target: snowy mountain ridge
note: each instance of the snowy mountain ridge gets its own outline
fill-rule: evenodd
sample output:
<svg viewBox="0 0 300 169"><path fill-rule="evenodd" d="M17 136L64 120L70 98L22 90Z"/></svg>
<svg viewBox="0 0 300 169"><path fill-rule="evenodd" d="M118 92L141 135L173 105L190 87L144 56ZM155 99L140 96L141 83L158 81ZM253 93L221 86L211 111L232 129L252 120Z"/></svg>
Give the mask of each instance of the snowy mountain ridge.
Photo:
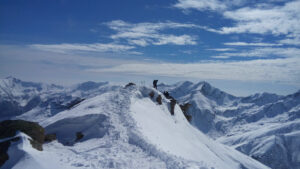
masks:
<svg viewBox="0 0 300 169"><path fill-rule="evenodd" d="M22 116L21 119L30 119L31 116L35 116L35 121L41 121L41 120L52 116L61 111L71 108L75 104L81 101L85 98L89 98L101 93L109 88L114 88L118 86L111 85L107 82L87 82L76 85L69 87L65 87L51 84L51 85L41 83L27 82L22 81L18 79L11 77L0 80L0 111L0 120L12 118L18 116Z"/></svg>
<svg viewBox="0 0 300 169"><path fill-rule="evenodd" d="M300 169L300 137L299 133L300 129L300 91L290 95L283 96L267 93L260 93L245 97L235 97L211 86L205 82L194 84L190 82L186 82L168 86L166 85L160 85L158 90L165 91L169 91L170 95L174 96L181 103L190 103L191 107L187 112L193 117L191 123L206 134L220 142L231 146L244 153L258 160L272 168L283 169L287 168L296 169ZM188 91L181 92L184 88Z"/></svg>
<svg viewBox="0 0 300 169"><path fill-rule="evenodd" d="M130 86L125 88L118 85L112 85L106 82L88 82L68 87L31 83L25 83L12 77L0 81L0 114L2 119L20 119L39 122L48 133L57 133L57 141L44 145L43 156L38 152L39 156L45 159L54 155L62 158L54 158L51 163L55 163L62 168L210 168L267 168L232 149L235 149L273 168L283 169L285 168L298 169L300 165L299 145L300 123L299 119L300 109L300 91L292 95L282 96L267 93L257 94L246 97L237 97L215 88L206 82L193 83L187 81L169 85L162 84L158 85L158 91L150 87L140 86ZM176 99L179 104L190 103L188 114L192 116L191 124L207 135L207 137L189 124L178 105L175 105L175 116L170 115L170 101L163 96L163 91L167 91ZM82 132L84 136L80 142L76 142L76 132ZM30 164L39 157L35 156L24 162ZM158 104L156 100L158 95L162 95L162 105ZM148 95L154 90L153 99ZM48 165L40 164L44 169ZM221 145L225 144L233 148Z"/></svg>
<svg viewBox="0 0 300 169"><path fill-rule="evenodd" d="M11 146L8 151L9 156L15 157L16 152L24 152L18 160L12 162L13 158L4 164L3 168L50 168L161 168L199 168L203 169L220 168L224 169L243 168L269 168L255 160L231 148L215 142L203 134L198 130L189 124L178 105L174 107L174 115L172 116L170 112L170 100L166 99L162 93L152 88L134 85L125 88L122 86L115 88L109 88L95 96L87 98L69 109L64 110L43 119L39 119L39 123L44 127L47 133L55 133L57 136L57 141L44 144L44 150L40 152L32 148L26 139L27 135L21 134L22 139ZM76 140L76 135L79 131L82 135L82 138ZM161 104L155 100L160 94L162 99ZM148 94L152 92L155 94L152 97ZM26 116L18 116L14 118L21 118Z"/></svg>

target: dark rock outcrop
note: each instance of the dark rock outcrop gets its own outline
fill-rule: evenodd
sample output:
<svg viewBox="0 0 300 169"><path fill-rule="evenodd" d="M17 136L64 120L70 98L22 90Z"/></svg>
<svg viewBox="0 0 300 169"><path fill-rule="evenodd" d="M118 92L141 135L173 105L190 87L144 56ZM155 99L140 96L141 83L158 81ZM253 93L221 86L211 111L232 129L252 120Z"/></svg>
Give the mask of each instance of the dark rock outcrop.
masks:
<svg viewBox="0 0 300 169"><path fill-rule="evenodd" d="M30 143L31 143L32 147L40 151L42 151L43 150L42 145L44 142L45 137L44 134L44 128L39 125L38 123L21 120L7 120L0 123L0 139L9 139L0 143L0 166L2 166L9 158L8 154L7 153L8 149L12 142L15 142L21 139L18 137L12 138L17 134L17 130L24 133L31 137L33 139L29 139Z"/></svg>
<svg viewBox="0 0 300 169"><path fill-rule="evenodd" d="M15 137L15 138L10 139L0 143L0 168L9 158L9 156L7 152L9 147L13 141L14 142L19 141L20 139L19 137Z"/></svg>
<svg viewBox="0 0 300 169"><path fill-rule="evenodd" d="M161 95L158 95L156 99L157 102L160 106L162 103L162 99Z"/></svg>
<svg viewBox="0 0 300 169"><path fill-rule="evenodd" d="M46 134L45 137L44 142L51 142L57 139L56 136L56 134Z"/></svg>
<svg viewBox="0 0 300 169"><path fill-rule="evenodd" d="M175 100L174 97L171 96L168 91L164 91L163 93L166 98L170 100Z"/></svg>
<svg viewBox="0 0 300 169"><path fill-rule="evenodd" d="M85 136L81 133L83 132L77 132L76 134L76 138L75 142L77 142L83 138Z"/></svg>
<svg viewBox="0 0 300 169"><path fill-rule="evenodd" d="M76 99L71 101L71 102L66 105L67 110L68 109L71 109L72 108L80 103L86 99L77 98Z"/></svg>
<svg viewBox="0 0 300 169"><path fill-rule="evenodd" d="M131 86L135 86L136 84L131 82L129 83L124 87L127 88Z"/></svg>
<svg viewBox="0 0 300 169"><path fill-rule="evenodd" d="M152 99L154 97L155 93L152 91L149 93L149 97Z"/></svg>
<svg viewBox="0 0 300 169"><path fill-rule="evenodd" d="M180 105L180 107L184 115L189 122L191 122L192 118L192 116L188 114L188 110L191 105L192 104L186 103L182 105Z"/></svg>
<svg viewBox="0 0 300 169"><path fill-rule="evenodd" d="M175 106L177 102L175 99L171 99L170 102L170 109L171 107L170 111L171 115L174 115L174 112Z"/></svg>
<svg viewBox="0 0 300 169"><path fill-rule="evenodd" d="M45 136L44 135L45 132L43 127L41 127L38 123L21 120L7 120L0 123L0 139L11 137L15 136L17 131L20 131L26 134L39 143L43 144Z"/></svg>

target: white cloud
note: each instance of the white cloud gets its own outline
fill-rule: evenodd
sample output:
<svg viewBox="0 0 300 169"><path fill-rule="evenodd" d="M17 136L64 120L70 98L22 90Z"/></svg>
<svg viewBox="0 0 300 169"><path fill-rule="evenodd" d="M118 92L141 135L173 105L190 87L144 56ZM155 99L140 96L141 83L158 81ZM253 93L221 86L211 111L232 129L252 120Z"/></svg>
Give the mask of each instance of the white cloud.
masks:
<svg viewBox="0 0 300 169"><path fill-rule="evenodd" d="M128 42L133 45L143 46L144 47L149 45L147 41L143 39L128 39Z"/></svg>
<svg viewBox="0 0 300 169"><path fill-rule="evenodd" d="M228 43L224 43L224 45L231 46L282 46L282 44L265 43L261 43L261 42L256 43L240 42L226 42Z"/></svg>
<svg viewBox="0 0 300 169"><path fill-rule="evenodd" d="M267 8L263 7L251 8L247 7L236 10L230 11L226 11L224 14L225 17L236 21L236 25L231 27L224 27L221 29L221 33L257 33L261 34L270 33L276 35L291 35L300 34L300 12L299 14L300 8L300 1L295 1L293 2L289 2L282 6L274 6Z"/></svg>
<svg viewBox="0 0 300 169"><path fill-rule="evenodd" d="M247 3L249 3L249 1L245 0L178 0L178 2L174 5L172 6L183 10L185 10L183 11L190 9L195 9L201 11L209 10L214 11L222 12L226 10L228 10L234 7L238 7L243 5Z"/></svg>
<svg viewBox="0 0 300 169"><path fill-rule="evenodd" d="M206 49L209 50L221 52L232 51L236 50L233 48L215 48L211 49Z"/></svg>
<svg viewBox="0 0 300 169"><path fill-rule="evenodd" d="M37 49L23 46L13 45L0 45L0 76L5 77L10 75L24 79L33 79L38 82L43 81L47 83L54 83L71 85L71 84L89 80L98 81L105 81L114 79L117 81L127 81L128 77L119 76L117 75L113 76L105 73L103 74L86 72L85 69L94 68L109 67L122 64L131 63L142 63L145 57L141 56L131 57L127 57L127 52L117 53L80 53L82 52L74 53L68 52L64 53L60 52L50 52L42 50L35 50Z"/></svg>
<svg viewBox="0 0 300 169"><path fill-rule="evenodd" d="M286 58L300 57L300 49L296 48L278 48L266 47L264 48L258 48L247 50L243 50L238 52L232 53L227 52L225 53L221 53L221 54L216 56L212 56L212 58L222 58L222 59L234 57L265 57L275 56L283 58L285 57Z"/></svg>
<svg viewBox="0 0 300 169"><path fill-rule="evenodd" d="M165 22L151 23L147 22L134 24L130 23L120 20L115 20L105 24L111 29L116 31L116 34L111 35L111 39L117 40L121 39L125 40L129 43L135 45L141 46L154 45L164 45L168 44L181 45L193 45L197 44L195 36L188 35L184 34L180 35L161 33L161 31L168 29L191 28L198 28L199 26L192 24L187 24L172 22Z"/></svg>
<svg viewBox="0 0 300 169"><path fill-rule="evenodd" d="M186 10L190 9L205 10L211 10L219 13L223 15L223 17L235 21L234 26L225 26L218 29L208 28L203 27L205 30L222 34L243 33L267 34L271 34L275 36L281 35L286 36L279 42L284 44L293 45L300 45L300 0L291 1L284 3L275 3L278 1L285 2L280 0L270 0L262 2L257 2L254 5L253 2L241 0L235 0L231 1L227 0L222 1L220 0L179 0L174 6L178 8ZM242 7L246 4L253 4L246 7Z"/></svg>
<svg viewBox="0 0 300 169"><path fill-rule="evenodd" d="M219 55L211 56L211 58L220 59L227 59L231 57L230 55L226 56L226 52L224 55Z"/></svg>
<svg viewBox="0 0 300 169"><path fill-rule="evenodd" d="M290 38L284 39L279 41L279 43L281 43L289 45L295 45L300 46L300 35L298 36L297 36L294 38Z"/></svg>
<svg viewBox="0 0 300 169"><path fill-rule="evenodd" d="M178 3L175 4L174 7L182 9L187 9L191 8L196 9L201 11L204 10L223 10L227 8L226 4L225 4L218 0L179 0Z"/></svg>
<svg viewBox="0 0 300 169"><path fill-rule="evenodd" d="M133 46L123 45L111 43L105 44L99 43L87 44L73 43L75 44L63 43L61 44L36 44L28 45L32 48L33 48L46 51L63 53L74 52L82 51L89 52L122 52L127 51L136 47Z"/></svg>
<svg viewBox="0 0 300 169"><path fill-rule="evenodd" d="M187 35L182 35L178 36L172 35L165 35L161 36L158 40L157 38L157 42L153 42L154 45L163 45L167 44L184 45L195 45L197 44L194 37Z"/></svg>
<svg viewBox="0 0 300 169"><path fill-rule="evenodd" d="M190 64L160 63L136 64L125 64L117 66L111 68L97 69L89 69L88 71L92 72L111 73L120 73L138 75L151 75L171 77L188 78L212 79L227 80L255 81L278 81L287 83L300 84L300 58L287 58L285 59L261 60L246 61L214 62L210 61Z"/></svg>

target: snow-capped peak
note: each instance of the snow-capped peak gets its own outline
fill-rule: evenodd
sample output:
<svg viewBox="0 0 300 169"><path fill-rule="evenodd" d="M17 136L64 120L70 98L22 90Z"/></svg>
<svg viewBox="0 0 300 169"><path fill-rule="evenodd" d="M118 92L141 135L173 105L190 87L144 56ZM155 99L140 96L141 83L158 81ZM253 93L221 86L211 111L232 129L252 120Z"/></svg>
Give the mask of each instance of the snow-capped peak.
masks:
<svg viewBox="0 0 300 169"><path fill-rule="evenodd" d="M132 84L124 86L115 85L105 82L87 82L67 88L45 88L46 84L25 83L11 77L0 81L1 92L0 116L5 119L15 118L39 122L45 127L47 132L57 133L57 141L45 145L45 152L37 153L33 158L25 160L24 164L29 164L33 160L55 157L51 163L56 163L58 168L185 168L267 168L253 159L256 159L269 166L283 168L297 168L298 164L299 131L300 91L294 94L286 96L279 96L275 94L263 93L245 97L235 97L212 86L206 82L193 83L188 81L177 83L173 85L159 84L157 89ZM179 107L187 103L191 106L184 112L191 116L191 124ZM208 136L232 147L230 148L212 140ZM237 152L234 148L250 156L251 158ZM168 91L171 97L166 98L164 91ZM39 91L35 88L39 85L43 88ZM280 165L273 161L282 161ZM174 116L172 114L172 101L173 105ZM280 156L273 152L280 152Z"/></svg>
<svg viewBox="0 0 300 169"><path fill-rule="evenodd" d="M124 169L141 168L165 168L180 169L185 168L190 169L194 168L237 169L241 168L262 169L267 167L251 158L244 155L233 149L216 142L212 140L191 125L186 119L177 103L174 108L174 115L171 114L170 109L171 101L164 97L162 93L153 88L133 85L129 87L108 88L100 94L94 97L88 98L70 109L62 111L43 121L41 123L45 128L47 133L56 133L58 141L44 145L44 151L40 152L23 149L23 151L29 154L30 158L24 158L16 163L15 169L21 168L29 168L34 164L38 164L40 169L51 168L51 163L45 162L49 165L44 165L40 160L49 158L49 160L55 167L62 168L120 168ZM161 97L161 102L158 101L157 97ZM82 136L77 138L78 132ZM37 160L39 163L32 163Z"/></svg>

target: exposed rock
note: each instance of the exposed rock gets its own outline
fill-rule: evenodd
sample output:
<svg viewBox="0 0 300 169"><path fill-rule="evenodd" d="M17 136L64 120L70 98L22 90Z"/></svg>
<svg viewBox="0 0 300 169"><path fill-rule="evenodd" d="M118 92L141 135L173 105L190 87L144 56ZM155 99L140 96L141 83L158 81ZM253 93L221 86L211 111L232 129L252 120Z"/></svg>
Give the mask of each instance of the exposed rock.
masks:
<svg viewBox="0 0 300 169"><path fill-rule="evenodd" d="M131 86L135 86L136 84L131 82L129 83L124 87L127 88Z"/></svg>
<svg viewBox="0 0 300 169"><path fill-rule="evenodd" d="M192 104L187 103L186 104L180 105L180 107L184 115L189 122L191 122L192 118L192 116L188 114L188 110L191 105Z"/></svg>
<svg viewBox="0 0 300 169"><path fill-rule="evenodd" d="M46 133L44 142L51 142L57 139L56 136L56 134L47 134Z"/></svg>
<svg viewBox="0 0 300 169"><path fill-rule="evenodd" d="M149 93L149 97L152 99L154 97L155 93L152 91Z"/></svg>
<svg viewBox="0 0 300 169"><path fill-rule="evenodd" d="M162 103L162 99L161 95L158 95L156 99L156 100L160 106Z"/></svg>
<svg viewBox="0 0 300 169"><path fill-rule="evenodd" d="M67 104L66 107L67 109L71 109L72 108L80 103L86 99L77 98L76 99Z"/></svg>
<svg viewBox="0 0 300 169"><path fill-rule="evenodd" d="M169 92L165 91L163 93L166 98L169 98L170 97Z"/></svg>
<svg viewBox="0 0 300 169"><path fill-rule="evenodd" d="M45 139L44 132L44 128L39 125L38 123L21 120L7 120L0 123L0 139L3 139L13 137L17 134L17 131L20 131L26 134L32 138L33 139L29 139L30 143L31 143L32 147L40 151L42 151L43 150L42 145L44 142L44 137ZM14 138L10 139L0 143L0 166L2 166L9 158L8 154L7 153L8 149L11 144L11 142L15 142L19 140L20 140L19 136Z"/></svg>
<svg viewBox="0 0 300 169"><path fill-rule="evenodd" d="M170 111L171 115L174 115L174 112L175 106L177 102L175 99L171 99L170 106L171 110Z"/></svg>
<svg viewBox="0 0 300 169"><path fill-rule="evenodd" d="M74 142L76 142L82 139L84 136L82 133L83 132L77 132L76 135L76 141Z"/></svg>
<svg viewBox="0 0 300 169"><path fill-rule="evenodd" d="M8 149L11 144L11 142L15 142L20 140L20 138L18 137L13 138L11 139L0 143L0 168L9 158L9 157L7 153Z"/></svg>
<svg viewBox="0 0 300 169"><path fill-rule="evenodd" d="M29 139L30 143L31 143L32 147L40 151L44 150L43 149L42 145L44 144L42 143L41 143L35 140Z"/></svg>
<svg viewBox="0 0 300 169"><path fill-rule="evenodd" d="M163 93L166 98L170 100L174 99L175 101L174 97L171 96L168 91L164 91Z"/></svg>
<svg viewBox="0 0 300 169"><path fill-rule="evenodd" d="M180 106L180 107L183 112L183 113L187 113L188 110L191 105L192 104L186 103L181 105Z"/></svg>
<svg viewBox="0 0 300 169"><path fill-rule="evenodd" d="M11 137L15 136L17 131L20 131L26 134L32 138L34 140L42 144L43 144L44 140L44 128L39 125L38 123L21 120L7 120L0 123L0 139Z"/></svg>

